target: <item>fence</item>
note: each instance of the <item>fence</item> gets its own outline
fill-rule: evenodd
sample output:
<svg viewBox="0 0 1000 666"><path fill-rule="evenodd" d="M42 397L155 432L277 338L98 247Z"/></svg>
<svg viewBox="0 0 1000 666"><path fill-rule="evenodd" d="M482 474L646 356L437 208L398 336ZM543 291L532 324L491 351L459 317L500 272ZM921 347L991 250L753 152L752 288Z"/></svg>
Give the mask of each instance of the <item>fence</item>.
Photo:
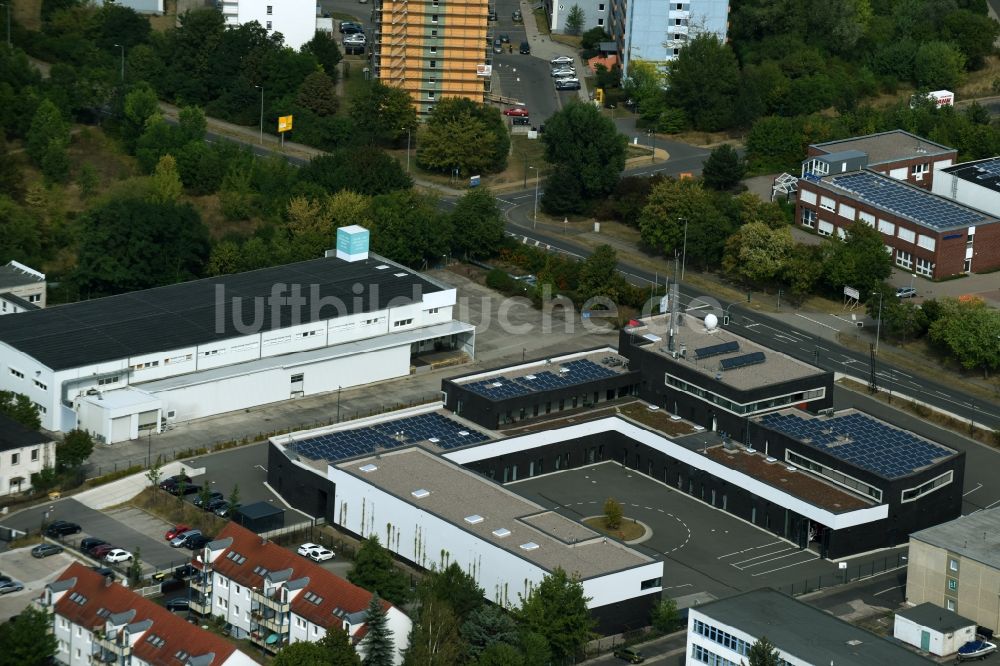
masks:
<svg viewBox="0 0 1000 666"><path fill-rule="evenodd" d="M806 579L798 583L777 587L778 590L792 596L802 595L851 582L867 579L879 574L893 571L905 567L907 562L907 555L901 552L876 559L851 565L833 574L829 574Z"/></svg>

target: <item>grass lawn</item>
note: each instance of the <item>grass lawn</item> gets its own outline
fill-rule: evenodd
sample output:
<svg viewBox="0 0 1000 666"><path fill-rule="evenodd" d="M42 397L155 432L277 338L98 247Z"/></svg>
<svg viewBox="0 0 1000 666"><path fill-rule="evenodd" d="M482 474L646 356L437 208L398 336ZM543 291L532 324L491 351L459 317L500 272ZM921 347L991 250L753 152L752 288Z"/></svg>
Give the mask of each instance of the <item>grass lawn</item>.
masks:
<svg viewBox="0 0 1000 666"><path fill-rule="evenodd" d="M663 409L651 410L644 403L634 402L620 407L621 414L668 435L675 436L685 435L694 432L693 427L688 423L681 421L672 421L669 414Z"/></svg>
<svg viewBox="0 0 1000 666"><path fill-rule="evenodd" d="M160 489L146 488L128 503L158 517L171 524L186 524L208 535L215 535L227 524L228 520L216 516L212 513L203 511L188 501L180 499Z"/></svg>
<svg viewBox="0 0 1000 666"><path fill-rule="evenodd" d="M603 515L582 520L584 524L599 532L626 542L635 540L645 535L646 531L644 527L638 523L624 517L619 528L612 530L605 527L605 519Z"/></svg>
<svg viewBox="0 0 1000 666"><path fill-rule="evenodd" d="M533 11L532 14L536 23L539 34L546 35L550 35L550 29L547 16L544 9L540 8Z"/></svg>

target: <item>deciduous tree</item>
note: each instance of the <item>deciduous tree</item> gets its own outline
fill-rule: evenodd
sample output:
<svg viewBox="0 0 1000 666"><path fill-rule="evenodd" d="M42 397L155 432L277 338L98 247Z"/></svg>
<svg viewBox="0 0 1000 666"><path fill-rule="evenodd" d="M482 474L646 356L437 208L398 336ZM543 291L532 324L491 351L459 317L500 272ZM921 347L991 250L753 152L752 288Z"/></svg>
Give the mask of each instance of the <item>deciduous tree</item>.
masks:
<svg viewBox="0 0 1000 666"><path fill-rule="evenodd" d="M795 244L787 227L772 229L762 222L751 222L740 227L726 242L722 265L723 270L732 277L745 282L756 284L769 281L778 276Z"/></svg>
<svg viewBox="0 0 1000 666"><path fill-rule="evenodd" d="M670 598L664 598L653 609L651 616L651 625L658 631L666 633L672 631L676 628L679 621L679 616L676 601Z"/></svg>
<svg viewBox="0 0 1000 666"><path fill-rule="evenodd" d="M29 429L38 430L41 426L38 408L28 396L10 391L0 391L0 412Z"/></svg>
<svg viewBox="0 0 1000 666"><path fill-rule="evenodd" d="M713 131L728 127L733 120L734 102L737 97L740 77L737 60L729 45L724 43L712 32L699 33L680 50L679 56L670 63L668 74L671 105L677 106L685 111L693 126L700 130Z"/></svg>
<svg viewBox="0 0 1000 666"><path fill-rule="evenodd" d="M439 262L451 247L450 223L446 215L438 210L436 197L410 190L373 197L371 205L371 245L373 250L396 261L415 267L423 266L425 262Z"/></svg>
<svg viewBox="0 0 1000 666"><path fill-rule="evenodd" d="M409 599L409 584L405 576L395 565L391 553L381 545L377 536L373 535L364 541L355 558L353 566L348 575L349 581L381 596L396 604L404 604Z"/></svg>
<svg viewBox="0 0 1000 666"><path fill-rule="evenodd" d="M297 93L296 102L321 117L335 114L339 106L339 101L336 92L334 79L323 71L317 71L308 75L299 86Z"/></svg>
<svg viewBox="0 0 1000 666"><path fill-rule="evenodd" d="M434 110L418 134L416 158L418 165L428 170L449 173L457 166L465 176L502 171L506 166L510 143L509 134L498 109L463 98L446 98L435 105Z"/></svg>
<svg viewBox="0 0 1000 666"><path fill-rule="evenodd" d="M1000 368L1000 311L987 307L981 299L964 297L960 299L941 299L939 312L929 329L929 339L950 353L966 370L981 369L987 378L990 372Z"/></svg>
<svg viewBox="0 0 1000 666"><path fill-rule="evenodd" d="M462 196L456 203L450 214L452 229L452 254L469 258L485 258L495 254L503 242L504 232L504 221L496 199L486 187L472 188Z"/></svg>
<svg viewBox="0 0 1000 666"><path fill-rule="evenodd" d="M405 89L385 85L377 80L372 80L354 101L349 113L360 133L370 144L395 145L407 134L407 129L415 130L417 126L416 112L409 94Z"/></svg>
<svg viewBox="0 0 1000 666"><path fill-rule="evenodd" d="M585 23L585 12L577 4L573 4L570 9L565 22L565 32L570 35L579 35Z"/></svg>
<svg viewBox="0 0 1000 666"><path fill-rule="evenodd" d="M59 110L53 102L44 98L35 111L25 142L25 150L30 158L37 164L41 165L52 145L62 146L64 150L69 142L69 126L63 118Z"/></svg>
<svg viewBox="0 0 1000 666"><path fill-rule="evenodd" d="M623 516L623 508L621 504L618 500L609 497L604 504L604 520L606 528L612 530L618 529L621 524Z"/></svg>
<svg viewBox="0 0 1000 666"><path fill-rule="evenodd" d="M827 255L824 267L825 279L831 290L836 293L841 293L844 286L854 287L865 295L889 278L892 270L891 256L885 251L884 243L880 232L862 222L856 222L848 227L845 239L833 239L834 249Z"/></svg>
<svg viewBox="0 0 1000 666"><path fill-rule="evenodd" d="M929 41L919 46L914 59L914 75L918 86L929 90L946 89L955 89L964 80L965 57L958 47L946 42L938 41Z"/></svg>
<svg viewBox="0 0 1000 666"><path fill-rule="evenodd" d="M313 158L301 171L302 181L315 183L323 187L327 192L332 194L345 189L358 193L372 196L411 188L412 181L399 164L379 148L361 146L335 151L334 153Z"/></svg>
<svg viewBox="0 0 1000 666"><path fill-rule="evenodd" d="M408 648L405 653L404 666L421 666L433 664L435 666L458 666L466 663L466 651L458 631L459 625L457 617L446 601L436 598L426 600L422 605L419 616L411 632Z"/></svg>
<svg viewBox="0 0 1000 666"><path fill-rule="evenodd" d="M336 41L331 34L317 30L313 38L302 47L301 52L314 56L325 72L333 81L337 81L337 71L336 67L343 57Z"/></svg>

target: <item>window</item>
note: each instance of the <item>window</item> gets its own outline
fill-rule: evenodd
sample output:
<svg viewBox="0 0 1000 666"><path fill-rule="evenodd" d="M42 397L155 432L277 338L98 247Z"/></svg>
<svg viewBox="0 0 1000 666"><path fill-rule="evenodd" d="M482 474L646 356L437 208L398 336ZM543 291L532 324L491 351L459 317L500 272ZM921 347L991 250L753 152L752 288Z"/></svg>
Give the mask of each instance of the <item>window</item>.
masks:
<svg viewBox="0 0 1000 666"><path fill-rule="evenodd" d="M851 206L841 203L839 207L839 214L840 216L853 221L855 218L855 208Z"/></svg>
<svg viewBox="0 0 1000 666"><path fill-rule="evenodd" d="M858 219L866 224L871 227L875 227L875 218L872 214L865 212L859 212Z"/></svg>
<svg viewBox="0 0 1000 666"><path fill-rule="evenodd" d="M12 375L20 379L24 379L24 374L21 372L13 368L9 369L11 375Z"/></svg>
<svg viewBox="0 0 1000 666"><path fill-rule="evenodd" d="M436 314L439 312L440 308L432 308L426 311L429 314Z"/></svg>
<svg viewBox="0 0 1000 666"><path fill-rule="evenodd" d="M802 213L802 225L806 227L813 228L815 225L817 215L815 210L810 209L804 207Z"/></svg>
<svg viewBox="0 0 1000 666"><path fill-rule="evenodd" d="M952 482L953 473L949 470L935 478L915 488L909 489L902 490L902 502L906 502L913 501Z"/></svg>
<svg viewBox="0 0 1000 666"><path fill-rule="evenodd" d="M674 56L678 56L679 54L679 50L678 48L674 48L672 49L672 53Z"/></svg>
<svg viewBox="0 0 1000 666"><path fill-rule="evenodd" d="M271 21L267 21L266 24L266 28L267 30L271 30L272 28L272 23Z"/></svg>
<svg viewBox="0 0 1000 666"><path fill-rule="evenodd" d="M272 15L272 5L268 5L266 8L266 13L268 16Z"/></svg>
<svg viewBox="0 0 1000 666"><path fill-rule="evenodd" d="M911 243L915 242L915 233L908 229L902 227L898 227L897 234L898 238L904 241Z"/></svg>
<svg viewBox="0 0 1000 666"><path fill-rule="evenodd" d="M116 383L120 380L120 376L114 376L108 377L98 379L98 386L103 386Z"/></svg>
<svg viewBox="0 0 1000 666"><path fill-rule="evenodd" d="M951 591L957 591L958 586L958 582L957 579L952 578L948 578L948 589Z"/></svg>
<svg viewBox="0 0 1000 666"><path fill-rule="evenodd" d="M843 487L874 499L878 502L882 502L882 491L864 482L821 464L793 451L786 449L786 460L793 465L814 472Z"/></svg>
<svg viewBox="0 0 1000 666"><path fill-rule="evenodd" d="M831 223L820 220L817 229L817 233L822 236L829 236L833 234L834 227Z"/></svg>
<svg viewBox="0 0 1000 666"><path fill-rule="evenodd" d="M880 219L878 221L878 230L884 234L891 236L895 234L895 226L893 223Z"/></svg>
<svg viewBox="0 0 1000 666"><path fill-rule="evenodd" d="M958 560L953 558L949 558L949 570L953 572L958 572L959 568Z"/></svg>
<svg viewBox="0 0 1000 666"><path fill-rule="evenodd" d="M896 250L896 264L901 267L911 271L913 264L913 254L900 250Z"/></svg>
<svg viewBox="0 0 1000 666"><path fill-rule="evenodd" d="M930 166L927 162L922 164L918 164L913 166L911 170L911 174L917 181L922 180L924 174L930 172Z"/></svg>
<svg viewBox="0 0 1000 666"><path fill-rule="evenodd" d="M40 403L34 402L33 404L35 405L38 410L40 414L46 414L47 412L47 408L41 405Z"/></svg>
<svg viewBox="0 0 1000 666"><path fill-rule="evenodd" d="M431 18L432 23L438 23L438 16L437 14L433 14Z"/></svg>
<svg viewBox="0 0 1000 666"><path fill-rule="evenodd" d="M303 382L304 378L304 374L300 373L301 374L297 374L291 375L290 379L291 383L298 383Z"/></svg>
<svg viewBox="0 0 1000 666"><path fill-rule="evenodd" d="M825 210L833 212L835 211L836 203L834 199L822 196L820 198L820 207Z"/></svg>
<svg viewBox="0 0 1000 666"><path fill-rule="evenodd" d="M435 92L433 91L429 91L428 94L428 100L434 100L435 98Z"/></svg>
<svg viewBox="0 0 1000 666"><path fill-rule="evenodd" d="M437 37L438 35L438 31L437 29L433 29L431 32L431 37Z"/></svg>
<svg viewBox="0 0 1000 666"><path fill-rule="evenodd" d="M33 381L36 386L42 390L47 390L47 385L46 385L36 379Z"/></svg>
<svg viewBox="0 0 1000 666"><path fill-rule="evenodd" d="M922 234L919 235L917 243L919 247L932 251L934 251L936 246L936 242L934 238Z"/></svg>
<svg viewBox="0 0 1000 666"><path fill-rule="evenodd" d="M955 600L951 599L946 599L946 609L953 612L956 611L956 604Z"/></svg>
<svg viewBox="0 0 1000 666"><path fill-rule="evenodd" d="M399 327L406 326L412 324L413 320L411 317L406 319L398 320L393 323L393 327Z"/></svg>
<svg viewBox="0 0 1000 666"><path fill-rule="evenodd" d="M600 27L603 27L604 25L604 20L603 18L599 18L597 21L597 25Z"/></svg>
<svg viewBox="0 0 1000 666"><path fill-rule="evenodd" d="M12 454L11 455L11 465L18 465L19 463L20 454L18 453L14 453Z"/></svg>
<svg viewBox="0 0 1000 666"><path fill-rule="evenodd" d="M28 301L31 303L36 303L40 302L41 298L41 295L37 294L33 294L28 296Z"/></svg>
<svg viewBox="0 0 1000 666"><path fill-rule="evenodd" d="M743 656L748 656L750 645L745 641L705 623L695 619L693 625L694 632L718 644ZM724 660L720 661L709 661L709 658L722 659L705 650L705 653L711 656L701 660L705 663L724 665L732 663Z"/></svg>
<svg viewBox="0 0 1000 666"><path fill-rule="evenodd" d="M436 61L434 60L430 60L429 63L429 67L432 68L436 68Z"/></svg>
<svg viewBox="0 0 1000 666"><path fill-rule="evenodd" d="M933 275L934 264L929 261L929 260L918 258L916 262L916 272L921 275L927 277L932 277Z"/></svg>
<svg viewBox="0 0 1000 666"><path fill-rule="evenodd" d="M598 11L605 11L605 4L603 3L599 3L598 6Z"/></svg>
<svg viewBox="0 0 1000 666"><path fill-rule="evenodd" d="M39 451L36 447L36 449L32 449L30 453L30 458L32 462L34 462L38 461L39 455Z"/></svg>
<svg viewBox="0 0 1000 666"><path fill-rule="evenodd" d="M814 192L807 190L801 190L799 196L800 200L806 203L812 204L816 204L817 200L817 196Z"/></svg>
<svg viewBox="0 0 1000 666"><path fill-rule="evenodd" d="M437 49L436 46L431 46L430 45L429 50L431 54L435 54L437 53Z"/></svg>

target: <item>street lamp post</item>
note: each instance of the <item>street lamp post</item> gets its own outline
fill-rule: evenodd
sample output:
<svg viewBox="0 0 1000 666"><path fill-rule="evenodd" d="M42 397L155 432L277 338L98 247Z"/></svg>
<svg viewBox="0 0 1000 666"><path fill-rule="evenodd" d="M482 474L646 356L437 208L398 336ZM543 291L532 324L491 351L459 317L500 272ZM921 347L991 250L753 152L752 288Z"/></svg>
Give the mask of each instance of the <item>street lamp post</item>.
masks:
<svg viewBox="0 0 1000 666"><path fill-rule="evenodd" d="M879 344L880 334L881 318L883 298L883 294L880 290L879 292L872 292L872 295L878 294L879 298L879 302L877 320L877 326L875 346L875 354L877 358Z"/></svg>
<svg viewBox="0 0 1000 666"><path fill-rule="evenodd" d="M537 168L533 166L528 166L529 169L535 170L536 174L535 177L536 182L535 185L534 202L533 215L533 228L537 230L537 220L538 198L538 189L540 178L540 172Z"/></svg>
<svg viewBox="0 0 1000 666"><path fill-rule="evenodd" d="M687 240L688 220L685 218L678 218L678 221L684 221L684 230L682 252L681 278L682 282L684 280L686 260L686 246Z"/></svg>
<svg viewBox="0 0 1000 666"><path fill-rule="evenodd" d="M263 142L263 131L264 109L264 90L263 86L255 85L255 88L260 89L261 93L260 118L260 131L259 142L262 146Z"/></svg>
<svg viewBox="0 0 1000 666"><path fill-rule="evenodd" d="M407 142L406 165L407 173L410 173L410 159L411 137L411 128L407 127L408 128L400 128L402 129L406 129L407 133Z"/></svg>
<svg viewBox="0 0 1000 666"><path fill-rule="evenodd" d="M124 85L125 60L124 46L119 44L113 44L120 49L121 53L121 64L120 68L121 76L121 81Z"/></svg>

